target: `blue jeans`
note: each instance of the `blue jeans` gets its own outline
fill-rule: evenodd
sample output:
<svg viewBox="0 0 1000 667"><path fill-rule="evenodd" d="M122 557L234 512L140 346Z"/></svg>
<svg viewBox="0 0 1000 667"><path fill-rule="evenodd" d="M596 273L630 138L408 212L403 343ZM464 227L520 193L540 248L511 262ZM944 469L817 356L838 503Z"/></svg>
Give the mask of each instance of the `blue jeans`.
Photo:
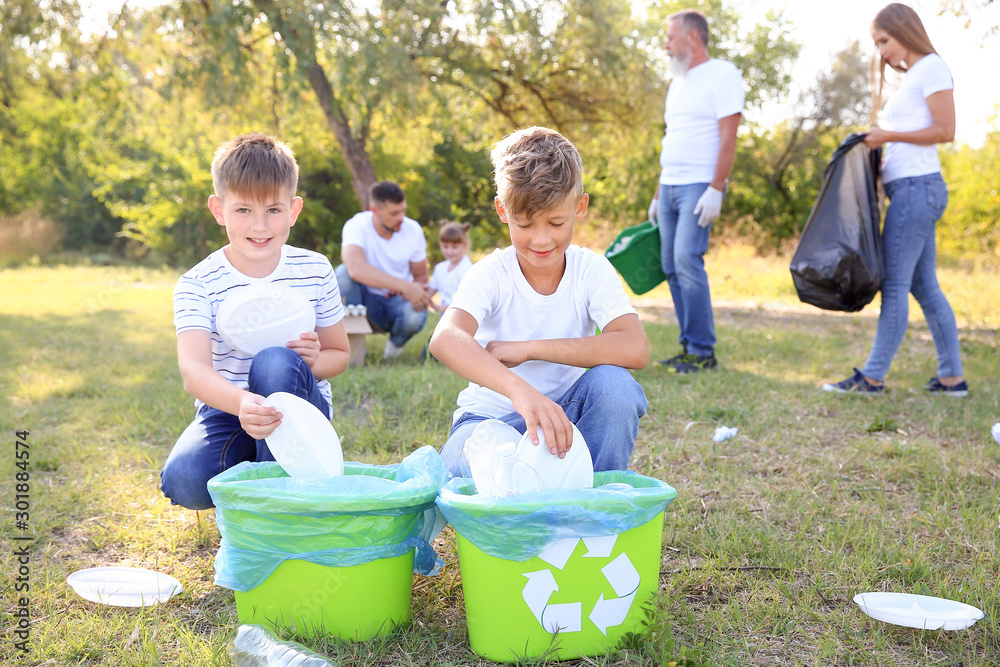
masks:
<svg viewBox="0 0 1000 667"><path fill-rule="evenodd" d="M940 173L920 176L898 179L883 185L890 202L884 222L883 235L885 276L881 289L881 309L875 339L862 373L872 379L883 381L907 328L908 320L908 295L912 293L923 312L933 339L938 358L938 378L963 375L955 315L937 281L936 264L935 226L945 210L948 199L947 188Z"/></svg>
<svg viewBox="0 0 1000 667"><path fill-rule="evenodd" d="M161 472L161 490L174 504L196 510L208 509L214 506L207 489L207 480L242 461L274 461L273 457L264 440L255 440L241 428L239 417L203 404L199 409L194 420L183 432L170 453ZM322 395L310 368L298 353L287 348L271 347L263 350L254 357L248 379L250 392L266 397L272 393L281 391L293 394L309 401L325 414L330 415L330 407Z"/></svg>
<svg viewBox="0 0 1000 667"><path fill-rule="evenodd" d="M397 347L401 347L411 338L422 330L425 325L428 315L427 310L416 311L409 301L401 295L383 296L372 293L368 287L355 281L351 278L345 265L339 265L335 271L341 295L346 305L364 305L367 310L367 317L375 326L389 334L389 340Z"/></svg>
<svg viewBox="0 0 1000 667"><path fill-rule="evenodd" d="M708 183L679 185L660 185L658 219L661 247L661 262L671 293L680 330L679 342L687 353L705 356L713 355L716 339L708 278L704 264L704 255L708 250L710 226L703 228L698 225L694 210L699 199L708 187Z"/></svg>
<svg viewBox="0 0 1000 667"><path fill-rule="evenodd" d="M587 370L557 401L571 422L575 424L583 436L591 453L595 471L627 470L638 431L639 420L646 413L647 401L643 389L625 368L608 365L600 365ZM453 424L447 441L440 452L445 465L454 476L461 476L460 459L465 443L476 426L488 417L467 412ZM526 423L520 414L512 412L499 418L523 434L526 430Z"/></svg>

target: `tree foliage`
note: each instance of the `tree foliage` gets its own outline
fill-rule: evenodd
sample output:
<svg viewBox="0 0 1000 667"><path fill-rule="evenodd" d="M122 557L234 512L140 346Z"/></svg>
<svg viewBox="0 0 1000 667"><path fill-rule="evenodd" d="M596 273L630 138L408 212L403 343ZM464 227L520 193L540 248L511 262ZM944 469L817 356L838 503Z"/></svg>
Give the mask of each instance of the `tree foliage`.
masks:
<svg viewBox="0 0 1000 667"><path fill-rule="evenodd" d="M474 246L484 249L504 243L505 233L494 212L489 147L510 130L538 123L558 128L581 149L593 224L609 230L641 221L656 182L665 98L665 17L689 4L652 0L645 5L608 0L432 0L313 3L302 0L174 0L154 9L132 9L127 2L97 34L79 33L80 9L76 0L0 0L0 226L22 229L36 219L40 230L60 225L67 248L107 247L188 264L224 242L224 232L204 208L211 186L209 169L214 148L238 133L261 130L285 140L297 154L304 205L291 241L337 257L341 226L363 203L368 183L379 177L399 181L407 191L408 213L425 224L428 237L435 238L437 220L471 221ZM865 58L856 44L842 51L776 127L761 123L763 109L788 97L791 65L799 50L779 12L748 26L725 0L695 2L709 17L712 55L734 61L747 80L747 109L719 230L748 237L765 249L794 240L812 205L829 155L845 133L864 125L868 104ZM996 132L982 149L941 150L953 199L941 224L943 253L996 253Z"/></svg>

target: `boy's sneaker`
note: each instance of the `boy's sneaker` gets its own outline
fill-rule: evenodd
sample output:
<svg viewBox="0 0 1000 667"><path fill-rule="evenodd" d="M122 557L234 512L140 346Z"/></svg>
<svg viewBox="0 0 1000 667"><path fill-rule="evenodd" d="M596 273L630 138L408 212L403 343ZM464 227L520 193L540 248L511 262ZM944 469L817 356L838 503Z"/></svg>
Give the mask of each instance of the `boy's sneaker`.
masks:
<svg viewBox="0 0 1000 667"><path fill-rule="evenodd" d="M936 376L930 379L924 387L927 392L936 393L952 397L964 397L968 396L968 385L964 380L953 386L947 386L942 384Z"/></svg>
<svg viewBox="0 0 1000 667"><path fill-rule="evenodd" d="M404 348L401 346L397 347L390 340L386 340L386 346L384 352L383 359L393 359L397 358L402 355Z"/></svg>
<svg viewBox="0 0 1000 667"><path fill-rule="evenodd" d="M691 354L686 354L676 362L669 366L669 370L675 373L684 374L717 368L717 361L714 354L703 356Z"/></svg>
<svg viewBox="0 0 1000 667"><path fill-rule="evenodd" d="M688 356L686 351L683 352L670 358L656 361L657 364L667 366L672 366L684 360Z"/></svg>
<svg viewBox="0 0 1000 667"><path fill-rule="evenodd" d="M885 385L875 385L869 382L861 372L856 368L854 368L854 374L850 377L840 382L833 384L827 383L822 386L823 390L828 392L845 393L857 392L860 393L884 393Z"/></svg>

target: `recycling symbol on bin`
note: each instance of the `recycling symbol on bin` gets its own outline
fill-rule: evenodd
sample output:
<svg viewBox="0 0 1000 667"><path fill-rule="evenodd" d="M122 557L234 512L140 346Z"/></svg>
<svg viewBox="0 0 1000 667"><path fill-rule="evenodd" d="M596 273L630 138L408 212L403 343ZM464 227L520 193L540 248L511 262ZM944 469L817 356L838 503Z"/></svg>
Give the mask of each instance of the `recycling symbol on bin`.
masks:
<svg viewBox="0 0 1000 667"><path fill-rule="evenodd" d="M547 632L554 633L578 632L582 630L583 601L557 604L549 604L549 599L559 588L551 569L547 568L523 574L528 580L522 592L522 596L531 612ZM640 575L625 553L621 553L600 570L618 597L606 599L602 591L594 603L588 617L606 637L608 628L623 623L637 594L640 582ZM566 565L581 539L587 549L582 558L609 558L619 535L597 537L569 538L555 541L548 545L539 555L541 559L560 570Z"/></svg>

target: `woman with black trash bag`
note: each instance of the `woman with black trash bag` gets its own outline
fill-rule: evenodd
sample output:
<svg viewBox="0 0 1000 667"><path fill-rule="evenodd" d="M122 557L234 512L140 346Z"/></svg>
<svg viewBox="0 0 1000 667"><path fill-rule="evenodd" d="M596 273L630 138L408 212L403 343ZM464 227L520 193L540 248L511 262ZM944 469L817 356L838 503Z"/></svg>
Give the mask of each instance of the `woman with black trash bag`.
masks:
<svg viewBox="0 0 1000 667"><path fill-rule="evenodd" d="M881 289L881 309L874 343L864 367L842 382L822 385L825 391L876 393L884 391L884 379L908 325L908 293L912 293L921 307L931 332L938 359L937 374L923 387L928 391L952 397L967 397L968 387L963 376L956 322L952 308L937 283L936 266L935 226L946 206L949 193L941 175L936 144L953 141L955 127L953 81L948 67L935 51L918 15L907 5L892 2L877 13L869 29L880 57L872 63L873 121L881 106L886 64L906 75L885 108L883 128L878 127L865 131L865 144L873 149L885 144L881 175L889 203L883 227L885 274Z"/></svg>

